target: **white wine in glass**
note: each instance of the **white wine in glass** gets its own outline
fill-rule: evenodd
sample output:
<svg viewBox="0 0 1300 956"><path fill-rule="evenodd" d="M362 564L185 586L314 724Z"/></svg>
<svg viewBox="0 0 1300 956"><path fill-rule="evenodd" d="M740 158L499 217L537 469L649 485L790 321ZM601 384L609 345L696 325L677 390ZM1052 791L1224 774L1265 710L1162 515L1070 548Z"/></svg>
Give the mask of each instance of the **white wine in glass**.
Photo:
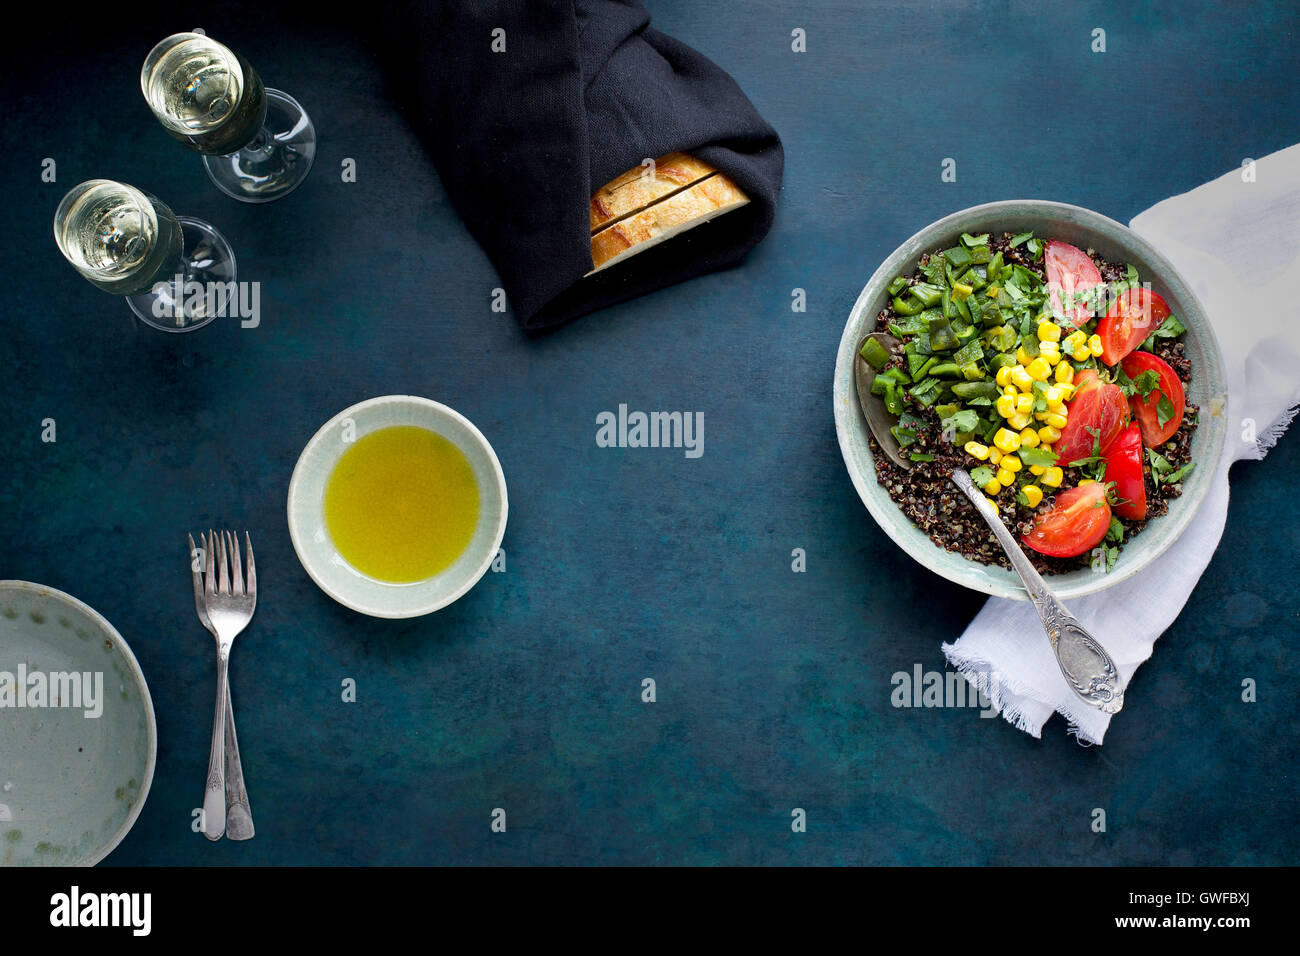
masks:
<svg viewBox="0 0 1300 956"><path fill-rule="evenodd" d="M313 123L298 102L283 92L265 88L258 74L241 56L201 33L178 33L163 40L148 54L141 72L141 89L158 122L175 138L202 154L208 175L223 192L244 202L265 202L287 195L305 179L314 159L316 139Z"/></svg>
<svg viewBox="0 0 1300 956"><path fill-rule="evenodd" d="M65 194L54 215L54 235L60 251L82 276L101 290L125 297L134 314L145 324L166 331L189 331L207 324L223 312L236 280L235 259L227 242L216 229L201 220L176 216L166 204L124 183L102 179L83 182Z"/></svg>

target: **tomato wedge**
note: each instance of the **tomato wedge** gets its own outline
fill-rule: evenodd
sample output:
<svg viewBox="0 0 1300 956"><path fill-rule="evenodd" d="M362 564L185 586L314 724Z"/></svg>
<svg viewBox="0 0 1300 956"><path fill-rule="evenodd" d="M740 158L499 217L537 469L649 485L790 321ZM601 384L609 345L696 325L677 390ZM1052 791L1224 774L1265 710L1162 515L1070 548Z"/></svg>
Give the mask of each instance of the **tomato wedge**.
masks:
<svg viewBox="0 0 1300 956"><path fill-rule="evenodd" d="M1081 327L1091 319L1091 309L1081 300L1087 292L1102 283L1102 277L1096 265L1084 251L1070 244L1054 240L1049 241L1044 251L1044 261L1053 312L1060 314L1075 327Z"/></svg>
<svg viewBox="0 0 1300 956"><path fill-rule="evenodd" d="M1127 290L1112 303L1106 315L1099 320L1096 331L1104 347L1099 359L1108 366L1114 366L1139 346L1145 338L1169 316L1170 310L1164 299L1159 295L1144 288Z"/></svg>
<svg viewBox="0 0 1300 956"><path fill-rule="evenodd" d="M1143 445L1139 426L1135 423L1125 428L1112 444L1106 454L1107 463L1104 479L1104 484L1115 483L1115 495L1121 501L1112 508L1119 518L1138 520L1146 519L1147 504L1143 471Z"/></svg>
<svg viewBox="0 0 1300 956"><path fill-rule="evenodd" d="M1047 511L1036 518L1033 528L1020 539L1025 545L1042 554L1055 557L1073 557L1089 551L1103 539L1109 528L1112 510L1107 503L1105 485L1095 482L1088 485L1072 488L1057 494L1053 506Z"/></svg>
<svg viewBox="0 0 1300 956"><path fill-rule="evenodd" d="M1169 364L1159 357L1147 352L1136 351L1129 354L1121 363L1124 372L1135 381L1145 372L1154 371L1159 377L1159 385L1151 390L1144 399L1139 391L1128 399L1132 412L1141 430L1141 437L1147 447L1156 449L1171 438L1181 425L1185 409L1185 395L1182 383L1177 374ZM1160 422L1159 405L1162 396L1166 397L1172 407L1172 414L1162 426Z"/></svg>
<svg viewBox="0 0 1300 956"><path fill-rule="evenodd" d="M1130 411L1122 390L1119 386L1102 382L1095 371L1086 368L1076 375L1076 391L1067 405L1067 421L1055 446L1058 457L1057 464L1063 467L1077 460L1090 457L1093 453L1094 436L1103 455L1127 423Z"/></svg>
<svg viewBox="0 0 1300 956"><path fill-rule="evenodd" d="M1085 392L1102 384L1100 377L1096 370L1091 368L1084 368L1079 370L1075 373L1072 384L1074 385L1074 396L1076 397Z"/></svg>

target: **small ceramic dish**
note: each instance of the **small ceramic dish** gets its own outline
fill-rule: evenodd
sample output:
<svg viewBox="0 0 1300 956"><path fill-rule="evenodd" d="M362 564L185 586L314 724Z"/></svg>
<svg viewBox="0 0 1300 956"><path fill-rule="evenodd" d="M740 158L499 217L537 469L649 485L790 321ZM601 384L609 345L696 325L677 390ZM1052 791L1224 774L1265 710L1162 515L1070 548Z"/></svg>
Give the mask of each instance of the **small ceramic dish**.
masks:
<svg viewBox="0 0 1300 956"><path fill-rule="evenodd" d="M320 428L301 453L290 482L287 505L289 529L295 551L305 570L321 589L344 606L372 617L405 618L424 615L444 607L467 593L489 568L503 539L508 509L506 484L498 458L488 441L468 419L443 404L421 397L396 395L371 398L341 411ZM391 426L415 426L435 432L453 443L467 458L479 489L480 507L478 521L468 545L450 566L432 577L409 583L391 583L368 576L351 566L337 550L327 530L323 506L326 484L341 455L357 440L373 432Z"/></svg>
<svg viewBox="0 0 1300 956"><path fill-rule="evenodd" d="M0 580L0 866L88 866L97 863L117 847L137 819L151 786L156 756L156 725L150 694L140 667L126 642L107 620L82 602L60 591L25 581Z"/></svg>
<svg viewBox="0 0 1300 956"><path fill-rule="evenodd" d="M1193 375L1186 400L1201 407L1190 458L1198 466L1183 482L1183 495L1171 501L1168 513L1151 521L1125 545L1112 572L1104 573L1087 568L1048 576L1047 581L1059 598L1066 599L1103 590L1138 573L1173 543L1191 523L1211 484L1226 438L1226 394L1222 356L1209 319L1187 283L1155 248L1121 223L1078 206L1038 200L1012 200L971 207L946 217L922 229L897 248L872 275L852 309L838 349L833 396L836 430L844 460L858 493L881 528L916 561L945 578L980 592L1020 600L1028 598L1015 571L973 561L939 547L910 520L878 482L868 440L869 430L857 397L853 371L858 342L875 327L877 317L888 303L887 286L897 275L911 275L923 253L955 245L962 233L975 234L1032 231L1041 239L1059 239L1085 249L1092 249L1111 262L1132 264L1188 329L1183 340Z"/></svg>

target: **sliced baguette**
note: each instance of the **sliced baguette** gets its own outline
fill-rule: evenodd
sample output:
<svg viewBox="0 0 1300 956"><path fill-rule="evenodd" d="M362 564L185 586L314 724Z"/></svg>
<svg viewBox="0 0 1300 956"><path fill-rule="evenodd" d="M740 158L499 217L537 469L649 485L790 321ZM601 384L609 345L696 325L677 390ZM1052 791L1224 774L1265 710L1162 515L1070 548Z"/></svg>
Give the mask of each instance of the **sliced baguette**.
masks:
<svg viewBox="0 0 1300 956"><path fill-rule="evenodd" d="M598 232L591 239L591 250L594 268L587 275L603 270L692 228L747 204L749 199L727 176L717 173Z"/></svg>
<svg viewBox="0 0 1300 956"><path fill-rule="evenodd" d="M590 199L590 230L593 234L619 220L639 212L650 205L716 172L716 169L688 154L678 152L656 159L652 176L643 165L633 168L599 189Z"/></svg>

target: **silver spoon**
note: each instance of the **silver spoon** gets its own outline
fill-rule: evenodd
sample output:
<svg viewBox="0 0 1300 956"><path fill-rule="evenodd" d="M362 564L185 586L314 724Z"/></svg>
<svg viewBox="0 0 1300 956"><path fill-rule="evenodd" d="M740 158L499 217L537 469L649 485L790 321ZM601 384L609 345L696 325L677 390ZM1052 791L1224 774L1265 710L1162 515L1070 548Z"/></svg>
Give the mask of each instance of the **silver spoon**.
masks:
<svg viewBox="0 0 1300 956"><path fill-rule="evenodd" d="M1020 578L1037 610L1066 681L1078 696L1107 714L1117 714L1122 709L1124 692L1116 666L1110 656L1064 607L1052 593L1007 528L996 511L976 487L965 469L957 468L951 478L974 504L993 532ZM901 449L890 429L895 421L880 398L870 391L876 372L860 355L866 338L874 338L889 351L900 341L885 333L872 333L859 343L855 366L855 380L860 404L873 435L889 459L901 468L910 469L912 463L902 457Z"/></svg>
<svg viewBox="0 0 1300 956"><path fill-rule="evenodd" d="M973 503L993 532L1023 583L1041 619L1063 675L1073 691L1085 701L1107 714L1119 713L1123 705L1124 690L1116 666L1107 652L1062 605L1033 566L993 507L976 487L966 469L957 468L951 478Z"/></svg>

